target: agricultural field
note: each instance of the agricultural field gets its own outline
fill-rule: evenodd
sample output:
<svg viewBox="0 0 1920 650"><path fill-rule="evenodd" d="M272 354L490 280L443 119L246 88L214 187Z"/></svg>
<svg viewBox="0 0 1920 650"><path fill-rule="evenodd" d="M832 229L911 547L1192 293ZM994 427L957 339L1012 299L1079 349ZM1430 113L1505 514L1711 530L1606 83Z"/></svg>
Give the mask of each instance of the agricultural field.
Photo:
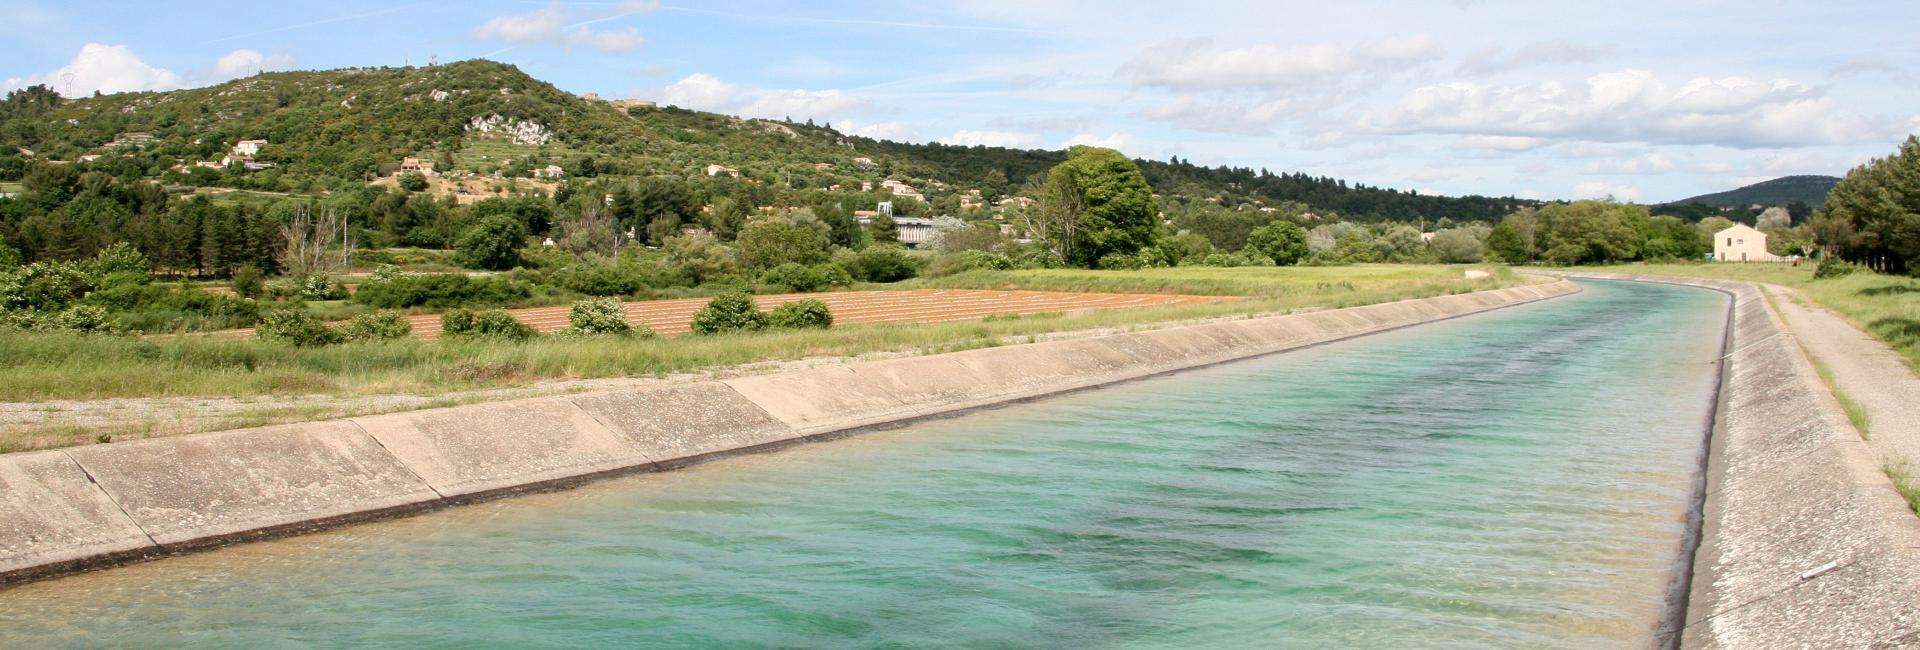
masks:
<svg viewBox="0 0 1920 650"><path fill-rule="evenodd" d="M1502 271L1483 279L1466 280L1463 266L1308 267L1069 272L1031 271L962 274L934 281L895 284L905 291L855 291L803 294L829 303L837 321L833 328L645 338L543 336L523 343L490 339L388 340L306 348L251 338L205 335L146 338L57 332L0 335L0 421L0 449L17 450L83 444L102 436L143 437L334 417L499 397L500 391L553 392L616 381L694 374L750 372L749 366L764 368L873 355L927 354L1214 319L1356 305L1512 286L1540 279ZM632 303L627 312L668 334L697 299ZM762 309L802 295L757 296ZM990 290L925 286L933 284L995 284ZM436 332L436 327L415 325L417 333ZM1065 293L1047 292L1076 285L1083 288Z"/></svg>
<svg viewBox="0 0 1920 650"><path fill-rule="evenodd" d="M921 289L898 291L850 291L819 293L794 293L755 296L755 301L763 310L805 299L819 300L828 306L837 324L898 324L954 322L987 318L1079 313L1097 310L1231 302L1240 297L1155 294L1130 294L1030 291ZM628 322L663 336L677 336L690 333L693 316L710 301L705 298L624 302ZM556 306L506 310L516 319L543 333L559 332L569 326L570 306ZM438 340L441 335L441 315L420 314L407 317L415 336L423 340ZM224 331L225 334L252 336L253 329Z"/></svg>

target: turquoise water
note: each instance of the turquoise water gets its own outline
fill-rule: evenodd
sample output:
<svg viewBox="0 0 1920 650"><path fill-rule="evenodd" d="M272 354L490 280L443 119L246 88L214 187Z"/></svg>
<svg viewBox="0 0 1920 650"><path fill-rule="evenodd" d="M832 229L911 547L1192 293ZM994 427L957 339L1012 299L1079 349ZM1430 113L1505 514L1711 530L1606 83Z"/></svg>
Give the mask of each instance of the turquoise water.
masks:
<svg viewBox="0 0 1920 650"><path fill-rule="evenodd" d="M1398 645L1588 646L1645 643L1661 615L1676 560L1712 385L1723 304L1719 294L1673 287L1593 282L1578 296L1322 347L663 473L52 580L0 591L0 646L127 644L182 646L386 645L391 646L1012 646L1127 647Z"/></svg>

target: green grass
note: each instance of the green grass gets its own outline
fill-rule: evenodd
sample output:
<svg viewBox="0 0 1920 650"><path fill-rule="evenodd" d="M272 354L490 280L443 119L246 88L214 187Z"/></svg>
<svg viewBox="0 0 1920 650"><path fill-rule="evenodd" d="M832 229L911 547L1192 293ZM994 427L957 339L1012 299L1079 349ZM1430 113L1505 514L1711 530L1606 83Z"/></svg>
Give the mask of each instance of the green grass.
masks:
<svg viewBox="0 0 1920 650"><path fill-rule="evenodd" d="M1129 293L1169 293L1199 295L1225 295L1283 299L1301 296L1319 300L1350 294L1364 300L1403 288L1439 283L1464 287L1473 285L1462 277L1466 266L1422 265L1359 265L1334 267L1186 267L1132 271L1106 271L1075 269L1047 269L1004 271L974 271L945 277L916 279L896 286L901 288L1004 289ZM1504 268L1488 268L1503 282L1513 282L1516 276Z"/></svg>
<svg viewBox="0 0 1920 650"><path fill-rule="evenodd" d="M1814 280L1812 265L1793 267L1783 264L1637 264L1576 269L1609 272L1655 274L1765 282L1796 288L1820 306L1834 312L1883 341L1900 353L1910 368L1920 371L1920 279L1863 272L1838 278Z"/></svg>
<svg viewBox="0 0 1920 650"><path fill-rule="evenodd" d="M1907 464L1894 465L1888 464L1882 468L1913 512L1920 515L1920 480L1914 476L1911 465Z"/></svg>
<svg viewBox="0 0 1920 650"><path fill-rule="evenodd" d="M18 193L24 191L24 187L22 183L13 181L0 181L0 193Z"/></svg>
<svg viewBox="0 0 1920 650"><path fill-rule="evenodd" d="M521 385L548 379L653 376L757 362L890 351L938 352L998 345L1002 341L1056 332L1366 304L1508 286L1526 281L1512 274L1474 281L1463 280L1457 267L1396 268L1212 269L1197 274L1179 270L1089 273L1094 280L1073 280L1069 274L1021 272L995 280L995 285L1037 289L1068 287L1140 290L1155 287L1191 293L1228 286L1253 289L1250 299L1233 302L998 318L986 321L911 325L848 325L831 329L647 340L574 340L546 338L526 343L397 341L305 349L260 340L189 336L147 340L93 335L17 332L0 334L0 400L20 401L122 397L406 393L422 394Z"/></svg>

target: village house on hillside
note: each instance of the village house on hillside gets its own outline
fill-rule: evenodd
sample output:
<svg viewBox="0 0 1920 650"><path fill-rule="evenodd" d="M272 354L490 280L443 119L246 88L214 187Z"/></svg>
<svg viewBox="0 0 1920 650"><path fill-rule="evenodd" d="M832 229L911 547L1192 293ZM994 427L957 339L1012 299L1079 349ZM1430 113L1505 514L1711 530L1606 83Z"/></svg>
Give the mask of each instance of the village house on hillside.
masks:
<svg viewBox="0 0 1920 650"><path fill-rule="evenodd" d="M237 158L250 158L258 155L262 147L269 143L267 140L261 139L259 140L242 140L236 143L230 150L230 155Z"/></svg>
<svg viewBox="0 0 1920 650"><path fill-rule="evenodd" d="M896 196L907 197L918 199L923 199L924 197L919 191L903 182L895 180L886 180L881 183L881 187Z"/></svg>
<svg viewBox="0 0 1920 650"><path fill-rule="evenodd" d="M405 157L401 162L399 168L399 172L412 172L419 173L426 176L431 176L435 175L435 165L433 160L416 157Z"/></svg>
<svg viewBox="0 0 1920 650"><path fill-rule="evenodd" d="M565 174L564 169L556 165L550 165L544 167L531 170L531 174L536 178L555 179L561 179Z"/></svg>
<svg viewBox="0 0 1920 650"><path fill-rule="evenodd" d="M740 172L736 169L718 164L709 164L705 169L706 176L712 177L725 174L736 178L740 176Z"/></svg>
<svg viewBox="0 0 1920 650"><path fill-rule="evenodd" d="M1767 247L1768 234L1744 224L1737 224L1714 234L1714 261L1749 262L1783 262L1785 258L1769 253Z"/></svg>

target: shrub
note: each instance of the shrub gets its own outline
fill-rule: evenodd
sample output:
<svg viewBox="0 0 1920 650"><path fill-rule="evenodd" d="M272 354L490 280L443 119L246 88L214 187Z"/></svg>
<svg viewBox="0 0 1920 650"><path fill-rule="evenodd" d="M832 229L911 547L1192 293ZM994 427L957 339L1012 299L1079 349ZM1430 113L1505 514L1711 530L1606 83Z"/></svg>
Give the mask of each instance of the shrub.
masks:
<svg viewBox="0 0 1920 650"><path fill-rule="evenodd" d="M1306 231L1299 225L1283 219L1255 229L1249 233L1246 247L1270 259L1273 264L1283 266L1296 264L1310 252L1306 243Z"/></svg>
<svg viewBox="0 0 1920 650"><path fill-rule="evenodd" d="M97 287L99 278L84 268L82 264L70 262L37 262L21 268L17 274L21 285L17 295L9 298L16 306L46 311L59 311Z"/></svg>
<svg viewBox="0 0 1920 650"><path fill-rule="evenodd" d="M532 287L526 283L506 278L475 278L460 274L406 274L386 281L370 281L361 285L353 295L353 301L379 308L396 309L415 307L444 308L480 304L504 304L532 297Z"/></svg>
<svg viewBox="0 0 1920 650"><path fill-rule="evenodd" d="M348 341L368 341L400 339L411 335L411 324L398 313L383 311L357 314L346 324L341 333L343 338Z"/></svg>
<svg viewBox="0 0 1920 650"><path fill-rule="evenodd" d="M768 327L779 329L826 329L832 326L833 318L826 304L818 299L806 299L783 304L777 307L768 314L766 320Z"/></svg>
<svg viewBox="0 0 1920 650"><path fill-rule="evenodd" d="M237 295L247 298L257 298L262 295L264 287L263 275L258 268L250 264L243 264L233 271L231 284L232 288Z"/></svg>
<svg viewBox="0 0 1920 650"><path fill-rule="evenodd" d="M627 321L624 307L619 300L611 298L601 298L574 302L571 308L570 317L571 331L578 334L593 335L607 334L624 335L633 333L634 329Z"/></svg>
<svg viewBox="0 0 1920 650"><path fill-rule="evenodd" d="M785 263L815 264L827 260L830 247L830 228L809 215L789 215L789 216L759 218L746 225L736 240L740 259L747 267L759 269L773 268Z"/></svg>
<svg viewBox="0 0 1920 650"><path fill-rule="evenodd" d="M762 282L780 287L793 292L812 292L827 287L836 280L836 276L846 276L846 272L835 265L825 264L806 266L791 261L767 270L761 277Z"/></svg>
<svg viewBox="0 0 1920 650"><path fill-rule="evenodd" d="M398 265L388 263L381 263L370 273L369 282L389 282L403 277L405 274Z"/></svg>
<svg viewBox="0 0 1920 650"><path fill-rule="evenodd" d="M901 248L894 246L870 246L851 257L846 265L846 269L853 278L868 282L895 282L912 278L919 273L919 264Z"/></svg>
<svg viewBox="0 0 1920 650"><path fill-rule="evenodd" d="M1813 279L1824 279L1844 277L1865 270L1865 267L1840 259L1829 257L1820 262L1813 275Z"/></svg>
<svg viewBox="0 0 1920 650"><path fill-rule="evenodd" d="M478 337L497 338L515 341L526 341L538 335L537 331L514 318L504 310L495 309L476 312L464 309L454 309L442 316L442 330L444 335L451 337Z"/></svg>
<svg viewBox="0 0 1920 650"><path fill-rule="evenodd" d="M312 314L296 309L280 309L269 312L263 316L255 331L258 338L285 342L300 347L315 347L329 345L341 341L340 333L328 327Z"/></svg>
<svg viewBox="0 0 1920 650"><path fill-rule="evenodd" d="M342 300L348 298L348 293L343 285L333 281L324 275L311 275L298 279L296 294L300 299L313 301Z"/></svg>
<svg viewBox="0 0 1920 650"><path fill-rule="evenodd" d="M766 327L766 316L758 310L751 295L744 292L726 292L717 296L695 315L690 326L695 334L711 334L738 331L757 331Z"/></svg>
<svg viewBox="0 0 1920 650"><path fill-rule="evenodd" d="M396 178L396 183L398 187L409 192L417 192L427 189L428 183L426 179L422 174L415 172L407 172L398 175Z"/></svg>
<svg viewBox="0 0 1920 650"><path fill-rule="evenodd" d="M1012 258L1004 254L979 250L964 250L956 253L941 255L935 258L927 269L927 276L940 277L975 270L1010 270L1019 268L1019 263Z"/></svg>
<svg viewBox="0 0 1920 650"><path fill-rule="evenodd" d="M151 273L152 263L144 254L126 242L118 242L96 254L89 262L90 269L94 274L103 276L115 273L128 272L146 275Z"/></svg>
<svg viewBox="0 0 1920 650"><path fill-rule="evenodd" d="M520 248L528 236L528 231L521 221L509 215L496 214L482 219L459 237L455 243L457 263L469 268L498 270L512 268L521 262Z"/></svg>

